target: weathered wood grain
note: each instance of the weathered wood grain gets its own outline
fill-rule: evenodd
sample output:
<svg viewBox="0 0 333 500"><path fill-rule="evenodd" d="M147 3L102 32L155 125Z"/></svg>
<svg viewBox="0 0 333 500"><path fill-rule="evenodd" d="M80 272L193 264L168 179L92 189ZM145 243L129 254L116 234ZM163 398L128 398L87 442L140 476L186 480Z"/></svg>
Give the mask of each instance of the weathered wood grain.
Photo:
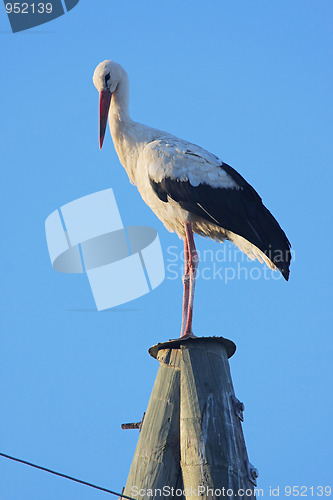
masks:
<svg viewBox="0 0 333 500"><path fill-rule="evenodd" d="M186 500L201 500L228 497L235 499L255 498L254 491L255 480L257 472L249 463L241 425L243 405L235 397L229 366L228 359L236 350L232 342L220 337L199 338L171 341L151 347L149 353L159 361L160 365L145 417L124 493L129 496L143 500L176 498L185 499L179 493L185 490ZM134 495L133 486L135 491L142 490L139 495ZM244 490L244 495L240 494L238 490Z"/></svg>
<svg viewBox="0 0 333 500"><path fill-rule="evenodd" d="M161 349L157 355L160 365L142 426L141 431L125 488L124 494L134 497L133 493L136 489L145 490L146 494L142 496L136 496L141 500L152 500L152 495L148 490L161 490L162 495L157 494L154 498L169 498L173 495L163 495L163 487L174 488L182 488L182 482L180 464L180 445L179 441L180 431L180 351L176 349Z"/></svg>
<svg viewBox="0 0 333 500"><path fill-rule="evenodd" d="M240 419L236 416L233 400L234 393L226 350L222 344L211 340L199 339L195 342L181 345L181 378L180 431L181 465L184 485L187 500L194 499L198 500L197 495L190 492L197 491L199 486L204 489L200 499L215 498L213 491L221 490L225 497L230 496L234 499L241 498L254 498L254 493L246 496L237 495L240 489L253 490L254 485L250 482L249 465Z"/></svg>

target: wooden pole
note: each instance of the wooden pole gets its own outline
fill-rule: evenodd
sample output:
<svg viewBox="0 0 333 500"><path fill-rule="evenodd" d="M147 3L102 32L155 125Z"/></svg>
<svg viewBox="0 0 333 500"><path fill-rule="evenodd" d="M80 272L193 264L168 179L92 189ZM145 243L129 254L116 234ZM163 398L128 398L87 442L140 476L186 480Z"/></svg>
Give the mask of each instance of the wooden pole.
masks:
<svg viewBox="0 0 333 500"><path fill-rule="evenodd" d="M254 488L257 471L249 463L240 421L243 408L235 396L231 378L226 347L218 339L210 338L198 338L189 343L182 343L181 348L181 393L180 426L181 448L181 465L184 485L187 500L194 499L211 499L219 496L230 497L234 499L254 498Z"/></svg>
<svg viewBox="0 0 333 500"><path fill-rule="evenodd" d="M249 463L241 425L244 406L235 396L229 367L228 358L234 354L236 348L232 341L219 337L193 338L179 339L159 344L150 348L149 353L159 361L160 365L147 410L142 425L139 439L124 492L125 495L141 500L148 500L174 497L183 499L183 490L187 500L200 500L230 497L234 500L248 498L255 499L254 488L256 484L257 470ZM129 424L138 428L141 424Z"/></svg>
<svg viewBox="0 0 333 500"><path fill-rule="evenodd" d="M160 363L158 372L143 422L138 442L124 491L125 495L142 500L151 500L155 497L172 497L172 488L182 488L182 484L180 464L180 447L179 443L180 429L180 351L168 348L159 350L156 357ZM162 488L170 488L170 494L164 494L168 490ZM161 494L155 494L156 490L161 490Z"/></svg>

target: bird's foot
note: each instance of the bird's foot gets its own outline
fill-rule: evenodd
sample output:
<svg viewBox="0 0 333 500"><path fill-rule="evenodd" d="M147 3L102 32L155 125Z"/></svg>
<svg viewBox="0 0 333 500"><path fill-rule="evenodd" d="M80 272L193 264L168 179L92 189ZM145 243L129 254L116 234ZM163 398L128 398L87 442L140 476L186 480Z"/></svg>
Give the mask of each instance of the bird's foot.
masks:
<svg viewBox="0 0 333 500"><path fill-rule="evenodd" d="M197 338L196 337L193 333L194 332L187 332L189 333L185 333L180 336L181 339L193 338Z"/></svg>

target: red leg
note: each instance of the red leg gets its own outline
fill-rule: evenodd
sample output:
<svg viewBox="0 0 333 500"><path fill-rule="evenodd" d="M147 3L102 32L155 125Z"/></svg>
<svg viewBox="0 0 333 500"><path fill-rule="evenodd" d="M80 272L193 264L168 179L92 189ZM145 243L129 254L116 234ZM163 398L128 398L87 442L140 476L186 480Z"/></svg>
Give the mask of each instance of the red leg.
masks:
<svg viewBox="0 0 333 500"><path fill-rule="evenodd" d="M184 245L184 264L185 266L183 278L184 289L183 296L183 304L182 319L181 334L181 338L184 334L185 328L187 321L188 310L189 296L189 286L190 282L189 267L189 246L187 236L185 232Z"/></svg>
<svg viewBox="0 0 333 500"><path fill-rule="evenodd" d="M190 276L189 293L188 312L184 335L182 336L194 336L192 330L193 307L195 287L197 267L198 267L199 260L194 241L193 233L191 223L185 223L185 231L188 243L189 251L188 260L189 274Z"/></svg>

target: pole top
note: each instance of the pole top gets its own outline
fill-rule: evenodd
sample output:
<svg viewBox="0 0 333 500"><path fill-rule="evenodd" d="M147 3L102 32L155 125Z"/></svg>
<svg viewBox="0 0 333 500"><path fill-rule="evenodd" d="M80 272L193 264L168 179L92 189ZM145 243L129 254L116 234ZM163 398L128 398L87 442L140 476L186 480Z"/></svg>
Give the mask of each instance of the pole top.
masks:
<svg viewBox="0 0 333 500"><path fill-rule="evenodd" d="M148 352L153 358L157 359L157 355L159 350L164 349L168 349L172 348L175 349L180 348L181 345L187 345L194 344L200 342L215 342L222 343L226 350L228 358L232 357L236 350L236 345L230 340L223 337L212 336L210 337L190 337L184 338L172 339L166 342L159 343L149 348Z"/></svg>

